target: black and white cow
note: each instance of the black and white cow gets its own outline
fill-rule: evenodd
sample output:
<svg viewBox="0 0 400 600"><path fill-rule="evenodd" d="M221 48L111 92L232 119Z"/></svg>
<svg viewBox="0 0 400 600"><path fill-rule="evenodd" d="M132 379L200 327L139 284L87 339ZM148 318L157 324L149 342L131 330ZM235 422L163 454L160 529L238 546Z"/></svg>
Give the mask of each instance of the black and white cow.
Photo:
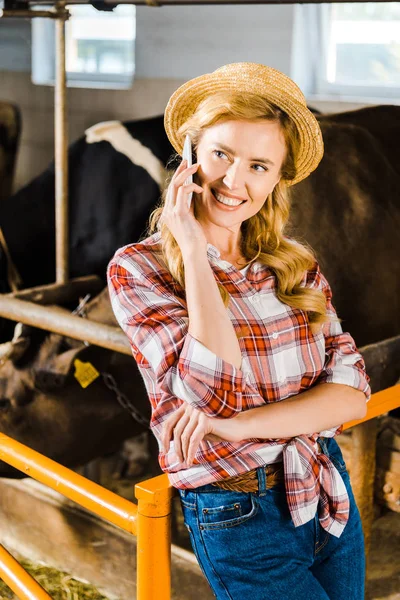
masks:
<svg viewBox="0 0 400 600"><path fill-rule="evenodd" d="M147 215L159 198L165 164L173 152L164 130L162 116L149 119L123 123L114 121L97 125L87 131L85 136L70 145L68 153L69 177L70 277L74 277L93 273L105 278L105 265L117 247L139 237L143 232ZM23 281L23 288L55 281L55 212L54 208L55 188L54 163L47 170L6 201L0 204L0 221L10 253Z"/></svg>

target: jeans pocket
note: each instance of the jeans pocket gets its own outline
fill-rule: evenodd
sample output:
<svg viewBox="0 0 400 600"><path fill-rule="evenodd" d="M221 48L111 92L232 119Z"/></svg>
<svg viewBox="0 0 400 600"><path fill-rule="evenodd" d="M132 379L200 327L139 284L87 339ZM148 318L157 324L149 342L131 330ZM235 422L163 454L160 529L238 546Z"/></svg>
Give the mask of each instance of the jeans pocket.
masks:
<svg viewBox="0 0 400 600"><path fill-rule="evenodd" d="M342 459L341 459L331 455L332 456L329 456L330 459L335 466L338 471L342 474L343 472L347 471L347 467L342 457Z"/></svg>
<svg viewBox="0 0 400 600"><path fill-rule="evenodd" d="M347 467L342 454L340 447L334 438L328 438L325 442L327 450L326 454L340 473L346 472Z"/></svg>
<svg viewBox="0 0 400 600"><path fill-rule="evenodd" d="M205 497L203 505L198 507L199 526L201 530L215 530L235 527L257 515L259 504L257 498L252 494L227 492L227 494L220 494L213 495L213 499Z"/></svg>

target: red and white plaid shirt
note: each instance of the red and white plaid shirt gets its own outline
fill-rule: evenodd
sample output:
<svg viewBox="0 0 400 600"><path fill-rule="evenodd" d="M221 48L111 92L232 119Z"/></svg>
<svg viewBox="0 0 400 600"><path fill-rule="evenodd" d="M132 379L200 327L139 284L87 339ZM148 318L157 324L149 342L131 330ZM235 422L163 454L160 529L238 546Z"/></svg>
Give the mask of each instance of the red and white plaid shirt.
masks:
<svg viewBox="0 0 400 600"><path fill-rule="evenodd" d="M160 234L156 233L144 240L119 249L108 266L108 282L111 301L116 318L130 340L133 354L144 381L152 408L151 428L160 444L163 421L185 401L211 417L230 418L243 411L291 397L317 384L326 383L346 384L364 392L368 401L370 395L369 378L365 371L365 364L349 333L343 333L339 322L326 323L321 333L311 333L305 313L279 301L276 295L276 278L269 268L258 262L240 271L221 258L217 248L208 243L207 256L216 279L229 292L230 302L227 309L234 328L244 336L239 338L243 361L239 369L219 357L188 333L188 313L184 289L174 281L162 258ZM168 473L171 484L178 488L193 488L237 475L267 464L283 461L287 499L294 525L299 526L314 518L318 505L320 523L330 533L339 538L348 520L349 498L341 476L330 459L318 450L317 437L333 437L342 431L342 425L317 433L311 432L288 439L249 439L237 442L203 440L191 468L179 461L172 441L168 452L159 454L160 467ZM326 297L328 314L336 314L331 302L331 290L317 263L305 274L302 285L323 291Z"/></svg>

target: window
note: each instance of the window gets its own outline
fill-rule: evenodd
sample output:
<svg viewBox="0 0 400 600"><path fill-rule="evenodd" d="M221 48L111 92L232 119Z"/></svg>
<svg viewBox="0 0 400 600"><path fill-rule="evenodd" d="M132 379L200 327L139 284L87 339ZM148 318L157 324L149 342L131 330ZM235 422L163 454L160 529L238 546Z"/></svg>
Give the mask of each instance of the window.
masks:
<svg viewBox="0 0 400 600"><path fill-rule="evenodd" d="M321 55L316 75L316 94L379 98L400 99L400 3L379 3L351 3L324 5L320 6L320 41Z"/></svg>
<svg viewBox="0 0 400 600"><path fill-rule="evenodd" d="M67 7L72 16L66 23L66 58L67 84L71 87L116 88L127 88L131 86L135 68L135 6L127 5L119 5L112 11L99 11L89 5L72 5ZM38 84L54 84L55 74L55 52L54 48L55 30L54 23L48 19L32 19L32 80Z"/></svg>

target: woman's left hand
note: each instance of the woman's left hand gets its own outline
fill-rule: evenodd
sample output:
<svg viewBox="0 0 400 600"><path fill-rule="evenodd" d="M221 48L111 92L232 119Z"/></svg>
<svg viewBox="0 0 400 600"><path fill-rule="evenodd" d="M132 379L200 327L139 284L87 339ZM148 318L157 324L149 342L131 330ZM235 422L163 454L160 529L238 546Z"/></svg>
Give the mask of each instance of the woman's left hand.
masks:
<svg viewBox="0 0 400 600"><path fill-rule="evenodd" d="M165 452L167 452L172 438L174 439L174 447L180 462L186 462L187 466L191 466L201 441L208 435L213 433L213 421L214 420L185 402L172 415L167 418L163 425L161 441Z"/></svg>

